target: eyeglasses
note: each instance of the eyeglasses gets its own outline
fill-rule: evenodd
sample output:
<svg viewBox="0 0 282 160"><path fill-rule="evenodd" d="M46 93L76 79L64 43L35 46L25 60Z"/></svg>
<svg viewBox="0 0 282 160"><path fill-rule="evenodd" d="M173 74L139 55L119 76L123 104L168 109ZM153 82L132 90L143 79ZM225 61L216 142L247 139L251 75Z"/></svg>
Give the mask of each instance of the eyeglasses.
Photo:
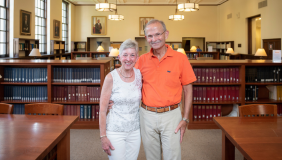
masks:
<svg viewBox="0 0 282 160"><path fill-rule="evenodd" d="M161 33L157 33L153 35L148 35L147 37L148 39L152 39L153 37L158 38L163 34L166 30L165 31Z"/></svg>

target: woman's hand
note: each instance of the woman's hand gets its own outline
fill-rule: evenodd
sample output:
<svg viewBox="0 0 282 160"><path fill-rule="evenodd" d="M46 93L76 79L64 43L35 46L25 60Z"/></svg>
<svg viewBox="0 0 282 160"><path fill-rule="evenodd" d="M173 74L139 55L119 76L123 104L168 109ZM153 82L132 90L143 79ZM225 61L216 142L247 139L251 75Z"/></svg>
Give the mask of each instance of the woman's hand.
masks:
<svg viewBox="0 0 282 160"><path fill-rule="evenodd" d="M107 137L102 137L101 139L102 147L104 151L105 152L109 155L111 156L111 151L109 150L115 150L115 149L112 145L110 141Z"/></svg>

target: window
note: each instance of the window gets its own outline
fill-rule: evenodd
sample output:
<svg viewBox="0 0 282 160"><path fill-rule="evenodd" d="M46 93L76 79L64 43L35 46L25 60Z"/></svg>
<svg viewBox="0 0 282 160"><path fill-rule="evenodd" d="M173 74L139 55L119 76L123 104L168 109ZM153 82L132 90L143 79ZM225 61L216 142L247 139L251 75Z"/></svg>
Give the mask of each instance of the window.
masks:
<svg viewBox="0 0 282 160"><path fill-rule="evenodd" d="M65 52L68 52L68 3L66 2L62 2L62 41L65 41Z"/></svg>
<svg viewBox="0 0 282 160"><path fill-rule="evenodd" d="M47 5L46 1L48 0L35 0L35 39L39 39L39 50L41 54L46 54L47 52L47 38L46 34L47 26L46 28L47 12Z"/></svg>
<svg viewBox="0 0 282 160"><path fill-rule="evenodd" d="M8 14L8 0L0 0L0 57L3 57L8 56L9 45L8 41L9 39L8 24L9 24L7 16Z"/></svg>

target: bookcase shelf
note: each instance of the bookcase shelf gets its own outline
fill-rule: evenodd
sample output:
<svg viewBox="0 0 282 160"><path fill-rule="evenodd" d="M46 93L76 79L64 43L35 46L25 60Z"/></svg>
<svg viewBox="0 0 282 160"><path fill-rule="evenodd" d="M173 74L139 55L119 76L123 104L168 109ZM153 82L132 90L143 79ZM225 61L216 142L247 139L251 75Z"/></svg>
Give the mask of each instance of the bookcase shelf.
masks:
<svg viewBox="0 0 282 160"><path fill-rule="evenodd" d="M194 109L194 105L221 105L222 115L223 116L227 115L232 111L233 105L258 104L281 104L282 100L274 100L267 98L269 95L268 91L266 87L268 85L282 85L282 82L276 82L278 83L270 82L245 82L246 74L246 68L253 67L282 67L282 63L274 63L270 60L198 60L196 61L191 59L190 63L193 68L239 68L239 83L202 83L200 82L196 83L192 83L193 87L214 87L218 86L225 87L233 87L231 86L239 87L239 101L193 101L192 104L193 106L189 114L189 119L190 123L187 125L189 129L213 129L218 128L213 121L207 120L206 119L199 121L194 121L193 115ZM254 101L245 101L245 91L248 86L258 86L259 90L258 91L258 100Z"/></svg>
<svg viewBox="0 0 282 160"><path fill-rule="evenodd" d="M85 51L86 52L78 51L75 51L71 52L71 59L76 59L76 57L91 57L91 59L95 59L97 57L108 57L109 53L110 52L99 52Z"/></svg>
<svg viewBox="0 0 282 160"><path fill-rule="evenodd" d="M39 39L30 39L18 38L14 38L13 41L14 47L12 48L14 48L13 52L14 56L14 58L23 57L28 57L30 53L33 48L39 48Z"/></svg>
<svg viewBox="0 0 282 160"><path fill-rule="evenodd" d="M190 61L191 60L196 60L198 56L199 57L213 57L213 59L218 60L219 58L219 52L196 52L186 51L186 54Z"/></svg>
<svg viewBox="0 0 282 160"><path fill-rule="evenodd" d="M209 41L207 42L206 43L206 51L208 51L208 46L213 46L213 51L220 52L220 53L224 53L226 52L228 48L232 48L234 51L234 41Z"/></svg>
<svg viewBox="0 0 282 160"><path fill-rule="evenodd" d="M99 105L99 101L54 101L53 96L54 98L54 87L65 86L81 86L98 87L102 88L105 76L110 72L110 60L70 60L66 61L50 60L2 60L0 64L0 76L3 76L0 79L0 100L2 103L17 104L42 103L53 103L65 105ZM53 82L54 74L54 68L99 68L100 79L100 83L65 83ZM22 83L20 82L4 82L5 76L5 72L7 72L6 68L46 68L47 72L47 82ZM12 87L14 86L18 87L21 86L28 86L32 87L43 86L47 89L47 95L48 101L34 101L12 100L4 100L4 96L8 91L3 88ZM87 128L98 129L99 127L99 123L98 119L84 119L86 120L81 119L81 121L78 121L74 126L74 128L89 129Z"/></svg>
<svg viewBox="0 0 282 160"><path fill-rule="evenodd" d="M87 82L83 83L84 82L80 83L57 83L53 82L52 85L69 85L67 86L72 85L89 85L87 86L92 85L101 85L101 83L85 83Z"/></svg>

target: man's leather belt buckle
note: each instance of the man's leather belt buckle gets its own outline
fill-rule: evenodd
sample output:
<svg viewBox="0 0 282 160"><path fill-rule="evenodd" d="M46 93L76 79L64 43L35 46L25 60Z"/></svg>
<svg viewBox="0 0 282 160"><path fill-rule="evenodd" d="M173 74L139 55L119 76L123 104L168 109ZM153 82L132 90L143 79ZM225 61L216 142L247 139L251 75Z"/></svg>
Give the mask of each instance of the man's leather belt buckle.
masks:
<svg viewBox="0 0 282 160"><path fill-rule="evenodd" d="M173 110L179 107L179 104L171 105L172 106L160 107L159 108L147 106L143 103L140 105L145 109L149 111L160 113L162 113Z"/></svg>

